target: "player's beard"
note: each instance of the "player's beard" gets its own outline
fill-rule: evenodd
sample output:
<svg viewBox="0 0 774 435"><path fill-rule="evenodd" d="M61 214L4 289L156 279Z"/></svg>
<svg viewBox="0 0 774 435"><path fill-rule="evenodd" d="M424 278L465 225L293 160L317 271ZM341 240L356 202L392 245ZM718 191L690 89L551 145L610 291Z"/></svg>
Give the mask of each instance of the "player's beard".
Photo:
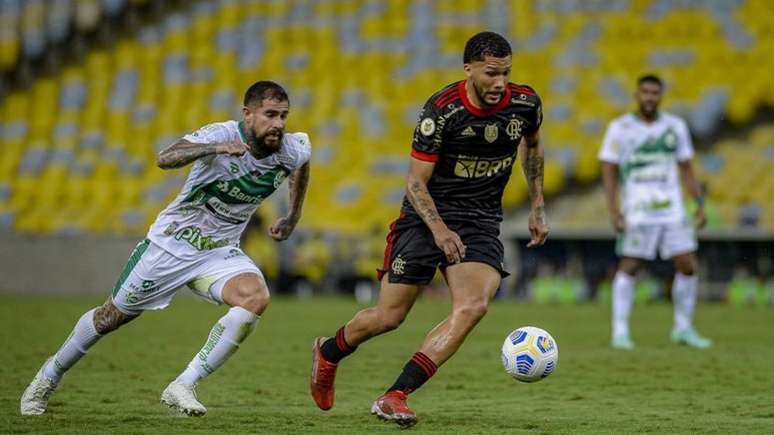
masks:
<svg viewBox="0 0 774 435"><path fill-rule="evenodd" d="M253 156L257 158L262 158L275 153L279 151L281 148L283 133L281 130L271 129L261 136L257 136L251 132L250 143Z"/></svg>
<svg viewBox="0 0 774 435"><path fill-rule="evenodd" d="M639 107L640 112L644 117L648 119L652 119L655 118L658 112L658 105L653 105L651 106L643 104L640 104L640 109Z"/></svg>

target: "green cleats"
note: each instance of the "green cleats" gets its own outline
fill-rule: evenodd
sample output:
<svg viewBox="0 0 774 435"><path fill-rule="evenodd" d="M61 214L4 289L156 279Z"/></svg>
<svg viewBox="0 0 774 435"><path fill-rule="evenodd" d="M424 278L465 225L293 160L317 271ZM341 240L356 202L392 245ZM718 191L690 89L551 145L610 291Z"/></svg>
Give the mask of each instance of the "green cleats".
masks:
<svg viewBox="0 0 774 435"><path fill-rule="evenodd" d="M621 350L625 350L629 351L634 349L634 344L631 339L628 335L624 335L620 336L612 337L611 346L615 349Z"/></svg>
<svg viewBox="0 0 774 435"><path fill-rule="evenodd" d="M682 331L673 331L671 335L672 341L677 344L681 344L700 349L707 349L712 347L712 341L705 337L700 336L693 327Z"/></svg>

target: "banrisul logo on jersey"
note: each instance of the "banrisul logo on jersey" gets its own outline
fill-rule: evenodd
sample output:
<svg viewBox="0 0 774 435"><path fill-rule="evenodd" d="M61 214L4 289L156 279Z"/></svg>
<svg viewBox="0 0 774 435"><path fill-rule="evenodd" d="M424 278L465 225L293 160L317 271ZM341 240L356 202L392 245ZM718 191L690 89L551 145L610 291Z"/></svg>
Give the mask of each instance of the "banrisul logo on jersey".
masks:
<svg viewBox="0 0 774 435"><path fill-rule="evenodd" d="M674 156L677 146L677 137L674 131L670 128L659 136L654 138L650 138L637 147L623 165L621 175L625 180L631 177L634 182L665 182L668 178L669 164L674 161Z"/></svg>
<svg viewBox="0 0 774 435"><path fill-rule="evenodd" d="M277 166L262 174L255 171L234 179L221 179L208 183L195 186L184 201L193 206L205 205L206 209L217 217L227 222L237 224L242 223L248 219L254 209L245 209L245 205L257 206L277 189L290 172L286 167Z"/></svg>

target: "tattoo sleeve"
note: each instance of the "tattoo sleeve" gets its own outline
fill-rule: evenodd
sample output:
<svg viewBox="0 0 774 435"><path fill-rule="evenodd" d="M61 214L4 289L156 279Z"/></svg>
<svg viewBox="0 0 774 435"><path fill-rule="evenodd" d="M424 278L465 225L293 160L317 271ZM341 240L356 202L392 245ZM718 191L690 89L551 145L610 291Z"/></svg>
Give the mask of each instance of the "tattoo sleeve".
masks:
<svg viewBox="0 0 774 435"><path fill-rule="evenodd" d="M116 329L123 324L137 317L124 314L115 307L109 299L104 304L96 309L94 313L93 320L95 330L100 334L106 334Z"/></svg>
<svg viewBox="0 0 774 435"><path fill-rule="evenodd" d="M300 218L303 204L310 176L310 167L308 162L297 169L290 177L288 181L289 185L290 205L290 211L289 215L296 223Z"/></svg>
<svg viewBox="0 0 774 435"><path fill-rule="evenodd" d="M434 224L441 221L441 219L434 202L428 191L426 184L418 180L410 180L408 185L407 194L409 201L425 223L430 227Z"/></svg>
<svg viewBox="0 0 774 435"><path fill-rule="evenodd" d="M544 151L537 136L529 139L525 138L526 147L522 156L522 166L528 188L532 209L540 214L544 211L543 194L544 164Z"/></svg>
<svg viewBox="0 0 774 435"><path fill-rule="evenodd" d="M161 151L157 158L157 165L163 169L170 169L182 167L202 157L216 154L216 143L210 143L200 144L182 140Z"/></svg>

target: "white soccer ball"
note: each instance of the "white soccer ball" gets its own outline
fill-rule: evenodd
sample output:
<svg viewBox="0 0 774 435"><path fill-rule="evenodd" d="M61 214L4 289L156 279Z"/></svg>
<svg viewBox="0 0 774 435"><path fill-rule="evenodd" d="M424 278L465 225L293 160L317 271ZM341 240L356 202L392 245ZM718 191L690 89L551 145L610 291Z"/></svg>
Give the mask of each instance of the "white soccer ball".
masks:
<svg viewBox="0 0 774 435"><path fill-rule="evenodd" d="M502 347L502 362L506 372L516 379L523 382L536 382L550 375L556 368L558 361L558 347L553 337L546 331L537 327L525 326L515 330L506 337Z"/></svg>

